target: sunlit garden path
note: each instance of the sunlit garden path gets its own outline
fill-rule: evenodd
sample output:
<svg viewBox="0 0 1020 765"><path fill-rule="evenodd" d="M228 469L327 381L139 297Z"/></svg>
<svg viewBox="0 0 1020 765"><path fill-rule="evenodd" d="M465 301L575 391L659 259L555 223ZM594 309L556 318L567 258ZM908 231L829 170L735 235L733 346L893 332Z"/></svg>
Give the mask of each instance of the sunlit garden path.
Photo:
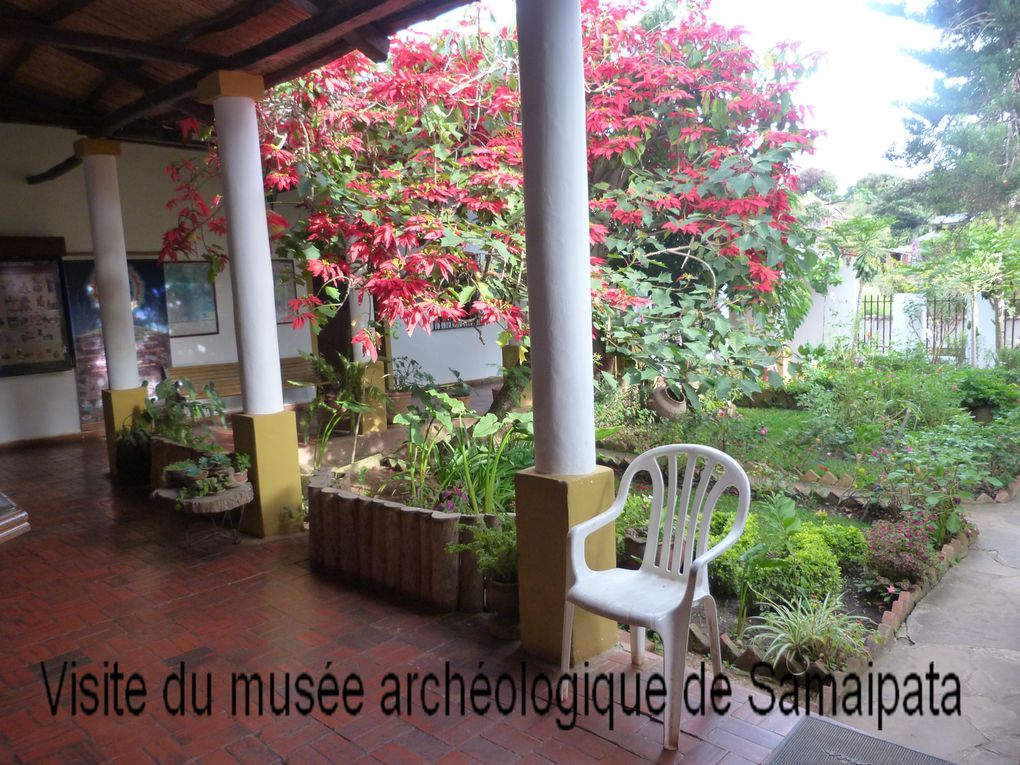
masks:
<svg viewBox="0 0 1020 765"><path fill-rule="evenodd" d="M933 662L938 673L954 672L961 677L961 716L906 716L899 714L885 719L880 737L966 765L1015 765L1020 759L1020 500L999 505L970 507L968 516L981 530L966 559L948 571L939 585L917 606L897 634L897 640L875 662L874 672L891 672L902 678L912 671L924 675ZM875 733L876 719L855 717L850 724Z"/></svg>

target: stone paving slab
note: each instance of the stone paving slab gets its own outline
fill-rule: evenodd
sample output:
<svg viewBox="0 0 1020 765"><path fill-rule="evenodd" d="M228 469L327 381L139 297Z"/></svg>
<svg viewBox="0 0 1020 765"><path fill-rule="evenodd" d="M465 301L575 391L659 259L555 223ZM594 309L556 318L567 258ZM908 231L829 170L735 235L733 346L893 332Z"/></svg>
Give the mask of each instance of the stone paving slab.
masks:
<svg viewBox="0 0 1020 765"><path fill-rule="evenodd" d="M967 514L981 531L968 556L948 571L940 583L915 609L897 633L895 641L877 660L871 672L891 672L901 679L911 672L925 673L933 663L936 672L958 674L961 684L960 716L930 715L909 716L902 713L883 719L883 731L877 731L877 718L846 717L848 724L894 742L966 765L1018 765L1020 761L1020 499L1001 504L968 507Z"/></svg>

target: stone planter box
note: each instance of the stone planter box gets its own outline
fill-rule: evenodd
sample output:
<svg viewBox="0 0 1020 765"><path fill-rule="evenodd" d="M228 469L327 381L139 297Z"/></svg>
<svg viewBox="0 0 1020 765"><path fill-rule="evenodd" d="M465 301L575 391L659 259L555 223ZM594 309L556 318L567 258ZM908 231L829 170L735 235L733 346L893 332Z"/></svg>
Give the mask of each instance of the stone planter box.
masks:
<svg viewBox="0 0 1020 765"><path fill-rule="evenodd" d="M474 555L469 552L451 553L446 550L449 545L469 541L471 532L461 524L474 525L482 520L477 516L441 512L406 506L392 501L366 497L328 486L328 475L314 478L308 488L310 564L313 570L404 597L443 611L481 611L483 603L483 581Z"/></svg>

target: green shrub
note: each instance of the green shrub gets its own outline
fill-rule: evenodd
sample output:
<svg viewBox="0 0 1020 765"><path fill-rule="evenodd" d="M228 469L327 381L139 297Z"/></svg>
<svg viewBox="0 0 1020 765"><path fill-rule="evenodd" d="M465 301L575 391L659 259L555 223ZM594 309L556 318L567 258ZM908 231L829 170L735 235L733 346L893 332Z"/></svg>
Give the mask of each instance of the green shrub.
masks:
<svg viewBox="0 0 1020 765"><path fill-rule="evenodd" d="M744 532L735 544L709 565L711 590L722 596L735 596L739 588L742 566L740 559L745 552L760 541L756 514L748 517ZM734 512L718 511L713 514L710 525L709 547L722 539L732 526L735 516Z"/></svg>
<svg viewBox="0 0 1020 765"><path fill-rule="evenodd" d="M626 499L623 511L616 521L616 548L618 557L624 555L624 540L627 529L634 528L647 530L649 519L651 503L651 493L631 491Z"/></svg>
<svg viewBox="0 0 1020 765"><path fill-rule="evenodd" d="M784 567L758 570L753 576L751 585L760 600L794 599L799 597L822 598L828 594L842 592L843 582L837 557L828 546L818 526L806 523L802 530L792 536L793 553L787 558L790 565Z"/></svg>
<svg viewBox="0 0 1020 765"><path fill-rule="evenodd" d="M840 592L843 585L839 555L829 547L821 525L806 522L791 537L792 552L784 558L790 562L788 566L759 569L752 573L751 586L759 600L772 600L805 596L819 598L830 592ZM734 545L713 562L710 567L710 582L714 593L723 596L733 596L739 591L743 569L740 558L744 553L762 540L762 530L757 514L752 513L748 518L744 533ZM732 525L735 513L720 511L713 515L710 530L710 545L719 541ZM857 550L857 542L840 539L841 549ZM854 532L835 532L833 536L844 535L849 540Z"/></svg>
<svg viewBox="0 0 1020 765"><path fill-rule="evenodd" d="M833 553L843 571L861 565L867 554L867 542L864 534L858 527L848 524L826 523L818 527L826 544Z"/></svg>
<svg viewBox="0 0 1020 765"><path fill-rule="evenodd" d="M832 361L806 368L794 386L798 393L798 403L810 413L813 434L829 445L849 450L853 454L866 453L881 445L886 438L900 430L934 427L950 421L959 410L959 395L946 382L944 369L915 354L890 354L886 356L835 357Z"/></svg>
<svg viewBox="0 0 1020 765"><path fill-rule="evenodd" d="M1020 347L1003 347L998 350L996 354L996 368L1006 381L1020 385Z"/></svg>
<svg viewBox="0 0 1020 765"><path fill-rule="evenodd" d="M1015 406L1020 395L1020 389L1006 379L999 369L964 368L959 370L952 378L962 406L969 408L985 406L995 408Z"/></svg>

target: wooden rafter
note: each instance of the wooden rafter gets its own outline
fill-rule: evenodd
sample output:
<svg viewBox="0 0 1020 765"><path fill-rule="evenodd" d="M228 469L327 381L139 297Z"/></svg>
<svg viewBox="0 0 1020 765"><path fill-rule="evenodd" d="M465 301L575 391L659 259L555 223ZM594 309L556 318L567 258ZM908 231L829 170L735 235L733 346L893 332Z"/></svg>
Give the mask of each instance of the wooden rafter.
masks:
<svg viewBox="0 0 1020 765"><path fill-rule="evenodd" d="M64 0L55 3L39 15L34 15L20 7L6 0L0 0L0 14L23 20L30 20L45 24L55 24L68 16L81 10L94 0ZM32 45L25 45L14 55L0 75L0 79L13 79L17 72L27 61L30 57L33 49Z"/></svg>
<svg viewBox="0 0 1020 765"><path fill-rule="evenodd" d="M389 38L371 23L347 34L344 39L350 43L352 47L358 50L375 63L381 63L387 60L389 49Z"/></svg>
<svg viewBox="0 0 1020 765"><path fill-rule="evenodd" d="M372 4L364 4L365 11L352 17L348 16L349 7L332 4L326 12L301 22L266 40L226 58L223 65L194 73L175 80L102 118L99 123L100 130L108 132L124 126L141 116L173 103L194 91L201 79L216 68L229 69L244 69L258 62L276 55L325 32L336 31L342 36L403 9L406 3L402 0L387 0Z"/></svg>
<svg viewBox="0 0 1020 765"><path fill-rule="evenodd" d="M280 2L280 0L256 0L252 2L244 3L223 13L205 20L187 25L163 38L160 42L169 45L182 45L200 37L231 29L259 15ZM120 80L128 79L138 68L131 63L110 67L107 71L107 75L87 96L84 103L93 106ZM153 84L143 89L150 90L157 85ZM209 122L208 116L201 121Z"/></svg>
<svg viewBox="0 0 1020 765"><path fill-rule="evenodd" d="M74 31L7 16L0 16L0 38L65 49L91 52L95 54L150 61L163 61L193 67L209 69L223 68L225 59L218 55L134 39Z"/></svg>

